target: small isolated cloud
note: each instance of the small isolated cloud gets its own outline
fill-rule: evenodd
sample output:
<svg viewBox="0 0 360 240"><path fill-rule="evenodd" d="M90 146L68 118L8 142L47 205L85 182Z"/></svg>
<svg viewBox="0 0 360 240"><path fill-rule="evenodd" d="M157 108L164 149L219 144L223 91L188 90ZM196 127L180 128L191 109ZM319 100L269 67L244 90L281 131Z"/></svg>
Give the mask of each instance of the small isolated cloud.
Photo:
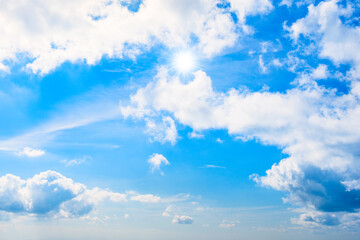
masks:
<svg viewBox="0 0 360 240"><path fill-rule="evenodd" d="M64 164L67 166L70 166L79 165L87 162L93 158L90 156L84 156L80 158L77 158L69 160L65 159L60 162Z"/></svg>
<svg viewBox="0 0 360 240"><path fill-rule="evenodd" d="M219 138L218 139L217 137L216 142L221 143L223 143L225 141Z"/></svg>
<svg viewBox="0 0 360 240"><path fill-rule="evenodd" d="M234 228L238 222L229 221L225 220L223 220L222 223L219 224L219 228L223 228L227 229Z"/></svg>
<svg viewBox="0 0 360 240"><path fill-rule="evenodd" d="M162 214L162 216L166 217L170 217L172 212L172 208L173 208L171 205L167 207Z"/></svg>
<svg viewBox="0 0 360 240"><path fill-rule="evenodd" d="M192 224L193 222L193 218L188 216L182 215L184 216L181 216L175 215L172 221L173 224Z"/></svg>
<svg viewBox="0 0 360 240"><path fill-rule="evenodd" d="M225 169L227 168L223 166L211 165L204 165L203 168L218 168Z"/></svg>
<svg viewBox="0 0 360 240"><path fill-rule="evenodd" d="M187 194L182 193L178 194L174 196L164 199L162 199L162 202L167 203L181 202L189 200L191 198L190 194Z"/></svg>
<svg viewBox="0 0 360 240"><path fill-rule="evenodd" d="M267 67L266 67L264 62L263 60L263 56L261 55L260 54L258 62L259 64L260 69L262 73L267 73Z"/></svg>
<svg viewBox="0 0 360 240"><path fill-rule="evenodd" d="M143 203L156 203L160 202L161 198L158 196L157 196L150 194L140 195L142 194L138 194L136 195L131 197L132 202L133 201L137 201Z"/></svg>
<svg viewBox="0 0 360 240"><path fill-rule="evenodd" d="M276 67L280 67L283 66L283 65L279 59L278 58L274 58L276 59L273 59L271 63L272 63L272 65Z"/></svg>
<svg viewBox="0 0 360 240"><path fill-rule="evenodd" d="M23 150L23 151L18 152L17 155L20 156L24 156L24 155L28 157L39 157L45 154L45 151L44 151L40 149L34 149L29 147L25 147Z"/></svg>
<svg viewBox="0 0 360 240"><path fill-rule="evenodd" d="M127 212L125 215L124 213L124 219L126 219L130 218L130 216Z"/></svg>
<svg viewBox="0 0 360 240"><path fill-rule="evenodd" d="M154 172L156 170L160 170L161 165L170 165L170 164L166 158L161 154L153 153L148 160L148 162L150 165L152 172ZM163 172L160 173L163 175Z"/></svg>
<svg viewBox="0 0 360 240"><path fill-rule="evenodd" d="M188 136L190 138L198 139L203 138L204 138L204 135L200 133L196 132L192 131L194 132L189 133Z"/></svg>

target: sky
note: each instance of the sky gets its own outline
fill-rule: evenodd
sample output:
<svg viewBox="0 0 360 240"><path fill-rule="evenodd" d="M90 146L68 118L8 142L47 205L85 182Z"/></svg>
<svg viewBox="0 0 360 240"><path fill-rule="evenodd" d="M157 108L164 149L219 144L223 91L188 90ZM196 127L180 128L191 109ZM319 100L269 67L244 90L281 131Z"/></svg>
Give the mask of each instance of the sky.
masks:
<svg viewBox="0 0 360 240"><path fill-rule="evenodd" d="M0 0L0 153L0 238L5 240L48 239L94 240L183 239L236 240L240 239L313 240L357 240L360 233L360 0L159 0Z"/></svg>

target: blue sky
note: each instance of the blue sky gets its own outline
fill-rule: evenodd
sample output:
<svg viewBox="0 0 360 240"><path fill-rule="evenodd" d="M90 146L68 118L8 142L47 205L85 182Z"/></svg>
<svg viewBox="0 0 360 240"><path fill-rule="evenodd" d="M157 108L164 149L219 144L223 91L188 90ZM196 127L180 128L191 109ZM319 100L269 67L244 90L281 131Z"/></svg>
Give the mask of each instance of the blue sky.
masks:
<svg viewBox="0 0 360 240"><path fill-rule="evenodd" d="M302 239L358 239L360 227L360 81L360 54L359 1L269 0L155 0L133 1L129 0L27 1L4 0L0 5L0 109L0 239Z"/></svg>

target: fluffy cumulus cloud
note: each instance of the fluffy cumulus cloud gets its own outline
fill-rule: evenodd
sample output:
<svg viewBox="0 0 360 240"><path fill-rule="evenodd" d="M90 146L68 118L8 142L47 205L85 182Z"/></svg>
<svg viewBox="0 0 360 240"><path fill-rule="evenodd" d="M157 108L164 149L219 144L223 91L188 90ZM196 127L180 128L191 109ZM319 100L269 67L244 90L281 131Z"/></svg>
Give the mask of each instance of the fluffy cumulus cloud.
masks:
<svg viewBox="0 0 360 240"><path fill-rule="evenodd" d="M169 115L181 124L189 126L197 132L207 129L227 129L230 134L241 139L257 139L264 144L279 145L289 157L281 160L278 164L274 164L262 177L255 175L254 178L259 184L290 193L286 200L310 211L328 212L356 212L360 208L358 182L360 178L359 151L357 147L360 143L360 83L354 80L348 94L339 95L333 90L318 86L315 80L311 78L311 74L301 76L301 84L283 93L263 91L255 93L245 89L231 89L227 92L218 92L213 90L211 78L202 71L195 72L193 80L184 82L177 76L169 74L166 68L162 68L152 82L132 95L130 105L120 107L124 116L138 118L148 118L157 114Z"/></svg>
<svg viewBox="0 0 360 240"><path fill-rule="evenodd" d="M193 222L193 218L188 216L181 216L175 215L172 221L173 224L192 224Z"/></svg>
<svg viewBox="0 0 360 240"><path fill-rule="evenodd" d="M142 50L159 43L171 47L183 47L191 42L194 35L197 39L196 47L204 54L209 56L218 53L223 49L233 45L237 38L240 29L233 20L228 9L217 7L218 0L153 0L133 1L122 0L116 1L106 0L54 1L38 0L22 1L10 0L2 2L0 9L0 25L3 26L0 31L0 70L9 72L9 64L17 60L26 62L26 67L35 73L46 73L66 61L74 62L84 61L88 64L94 64L104 56L119 58L125 56L134 57ZM255 14L264 13L271 9L271 3L267 0L254 0L250 1L236 0L231 0L231 4L242 20L237 25L245 26L245 16Z"/></svg>
<svg viewBox="0 0 360 240"><path fill-rule="evenodd" d="M144 202L152 203L160 201L160 197L149 194L145 195L130 193L118 193L96 187L91 189L80 183L76 183L71 179L65 177L54 171L45 171L26 180L24 180L17 176L10 174L0 177L0 210L10 213L31 214L38 216L45 216L67 218L80 217L88 214L99 204L105 201L115 202L116 203L128 201L128 195L132 196L130 200Z"/></svg>

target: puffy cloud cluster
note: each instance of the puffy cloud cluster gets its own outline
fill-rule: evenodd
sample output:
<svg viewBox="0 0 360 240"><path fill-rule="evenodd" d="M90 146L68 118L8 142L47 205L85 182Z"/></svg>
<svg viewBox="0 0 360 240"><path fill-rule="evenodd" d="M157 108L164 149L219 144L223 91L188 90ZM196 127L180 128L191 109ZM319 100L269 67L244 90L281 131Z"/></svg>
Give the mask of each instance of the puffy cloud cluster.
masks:
<svg viewBox="0 0 360 240"><path fill-rule="evenodd" d="M308 8L308 12L307 16L296 21L289 29L291 37L295 40L298 40L301 36L313 40L319 50L319 56L323 58L328 58L337 64L344 63L350 63L354 65L353 76L360 78L360 56L357 51L353 51L360 48L360 28L352 25L351 20L355 17L353 16L357 3L347 2L346 6L340 4L340 1L334 0L321 2L315 7L312 3Z"/></svg>
<svg viewBox="0 0 360 240"><path fill-rule="evenodd" d="M66 61L74 62L84 61L88 64L94 64L104 56L119 58L125 56L134 57L142 50L159 43L171 47L185 47L196 37L196 47L204 54L209 56L218 53L223 49L234 44L238 35L237 27L230 14L228 9L220 8L217 0L146 0L133 2L125 0L114 1L110 0L82 0L78 1L66 0L61 1L51 0L38 0L22 1L10 0L2 2L0 9L0 36L0 70L10 71L9 64L15 60L30 59L26 66L33 72L45 74ZM271 3L267 0L254 0L250 1L236 0L230 0L231 4L242 20L238 24L244 27L246 15L267 12L271 7Z"/></svg>
<svg viewBox="0 0 360 240"><path fill-rule="evenodd" d="M289 157L282 160L266 172L266 176L259 177L255 174L254 178L259 184L290 193L287 201L313 211L326 212L356 212L360 207L360 192L357 184L360 178L359 152L358 147L360 143L360 84L355 81L349 93L339 96L331 89L326 89L317 85L308 75L301 76L307 84L290 89L283 93L263 91L255 93L245 89L240 90L232 89L224 93L214 91L211 79L202 71L195 72L193 80L184 82L177 76L170 75L164 67L159 72L155 79L145 87L140 89L132 96L130 105L121 107L122 114L127 117L146 118L160 114L173 116L179 123L189 126L197 132L208 129L227 129L230 134L243 139L255 138L264 144L279 145Z"/></svg>
<svg viewBox="0 0 360 240"><path fill-rule="evenodd" d="M65 177L54 171L45 171L26 180L22 180L20 177L10 174L0 177L0 210L11 213L21 213L34 214L38 216L47 216L71 218L74 217L80 217L88 214L100 203L105 201L116 202L128 202L128 195L132 196L130 200L135 201L155 203L160 201L160 197L149 194L147 195L136 194L131 192L127 193L118 193L98 188L89 189L84 185L80 183L76 183L71 179Z"/></svg>

